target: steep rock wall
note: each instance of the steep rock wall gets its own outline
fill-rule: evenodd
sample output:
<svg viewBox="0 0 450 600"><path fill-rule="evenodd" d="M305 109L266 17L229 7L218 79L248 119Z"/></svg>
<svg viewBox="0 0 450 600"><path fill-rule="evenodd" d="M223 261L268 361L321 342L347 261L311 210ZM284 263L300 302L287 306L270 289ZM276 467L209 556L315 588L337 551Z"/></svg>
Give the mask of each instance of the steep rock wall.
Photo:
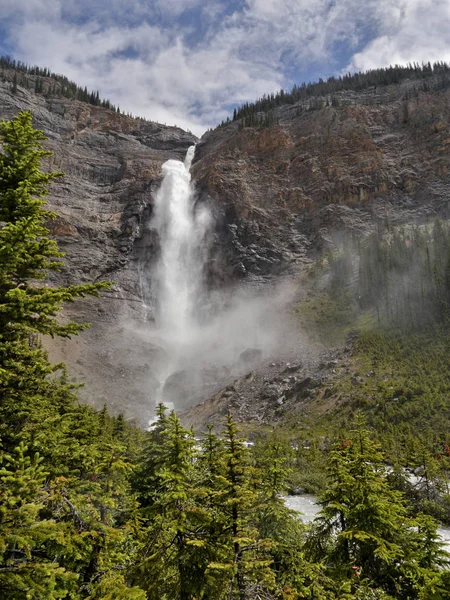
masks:
<svg viewBox="0 0 450 600"><path fill-rule="evenodd" d="M450 196L450 90L427 92L416 89L417 82L406 82L402 84L370 89L364 92L342 92L336 97L338 106L333 106L324 97L322 109L312 111L300 104L275 109L275 118L279 123L270 127L244 128L237 122L205 134L197 149L193 171L200 195L216 207L219 225L218 235L225 259L218 270L231 276L262 277L294 267L330 243L333 233L344 230L365 233L375 226L378 220L388 218L395 223L420 221L438 214L448 217Z"/></svg>
<svg viewBox="0 0 450 600"><path fill-rule="evenodd" d="M142 335L142 324L150 312L144 306L141 274L151 242L146 225L151 215L153 193L160 183L162 163L171 158L183 159L188 147L197 141L195 136L180 129L128 117L105 109L69 99L45 97L34 93L21 84L13 94L11 83L12 72L5 72L0 83L0 118L10 119L21 109L32 110L34 126L43 130L49 139L44 145L55 153L46 164L46 168L65 172L65 177L54 181L48 201L49 207L60 216L48 225L65 254L65 268L51 279L56 283L68 284L106 279L115 281L113 290L104 294L102 298L79 301L65 310L64 317L91 323L91 328L68 342L61 340L43 341L49 348L53 359L66 361L74 378L86 382L86 387L79 392L82 397L98 406L107 402L114 412L124 411L127 416L140 417L149 402L147 390L151 373L151 351ZM34 89L31 75L29 89Z"/></svg>
<svg viewBox="0 0 450 600"><path fill-rule="evenodd" d="M334 236L345 229L363 235L388 218L393 224L420 222L438 215L448 217L450 196L450 91L423 92L414 89L417 83L405 82L400 85L338 94L338 107L324 101L321 110L310 110L299 104L275 109L276 126L242 129L237 122L207 133L198 145L193 166L198 202L207 202L216 217L208 279L212 287L221 287L238 280L261 283L281 274L293 274L325 248L333 244ZM123 411L145 423L151 410L152 366L161 354L148 344L144 322L152 316L146 305L150 283L145 276L158 251L158 243L146 226L151 218L153 196L160 183L161 164L169 158L182 158L196 137L179 129L135 119L77 101L33 94L34 80L12 92L12 72L0 73L0 118L10 118L21 109L32 109L36 125L49 136L47 146L55 153L49 168L65 171L66 177L53 184L48 205L60 215L50 226L66 256L65 268L53 281L66 283L105 279L115 280L115 287L100 300L90 299L71 305L63 317L92 323L91 329L69 342L53 341L49 346L52 358L65 360L73 377L88 384L79 394L98 407L106 401L115 412Z"/></svg>

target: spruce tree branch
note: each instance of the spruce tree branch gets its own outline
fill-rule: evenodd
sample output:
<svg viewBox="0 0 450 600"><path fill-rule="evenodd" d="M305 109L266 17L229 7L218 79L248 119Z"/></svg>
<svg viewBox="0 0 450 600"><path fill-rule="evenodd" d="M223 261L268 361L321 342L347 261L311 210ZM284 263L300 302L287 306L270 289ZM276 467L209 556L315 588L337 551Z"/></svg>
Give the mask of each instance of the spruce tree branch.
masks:
<svg viewBox="0 0 450 600"><path fill-rule="evenodd" d="M65 503L68 505L73 517L74 523L78 528L80 531L89 529L87 525L80 516L77 511L75 507L66 496L63 495L62 497Z"/></svg>

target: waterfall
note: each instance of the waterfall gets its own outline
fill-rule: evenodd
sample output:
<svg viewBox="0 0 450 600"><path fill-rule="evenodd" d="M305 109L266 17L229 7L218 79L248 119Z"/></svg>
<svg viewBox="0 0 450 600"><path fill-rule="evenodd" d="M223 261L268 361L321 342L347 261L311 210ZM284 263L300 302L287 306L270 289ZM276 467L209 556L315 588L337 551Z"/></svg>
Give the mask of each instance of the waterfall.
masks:
<svg viewBox="0 0 450 600"><path fill-rule="evenodd" d="M211 221L209 211L204 207L195 208L194 190L191 183L190 168L195 150L195 145L188 149L185 161L169 160L162 165L163 178L160 188L156 194L152 227L157 231L159 238L160 254L152 275L152 283L155 308L155 326L159 337L163 342L167 358L164 367L164 373L160 374L162 391L167 376L183 366L185 356L189 354L191 345L198 331L202 302L204 298L204 269L207 258L207 232Z"/></svg>
<svg viewBox="0 0 450 600"><path fill-rule="evenodd" d="M160 256L154 275L157 304L156 325L178 344L188 341L196 324L198 308L202 295L204 264L206 259L205 236L210 216L205 209L194 210L194 191L191 185L190 168L196 146L191 146L188 151L184 163L176 160L169 160L162 165L163 180L155 200L155 208L154 225L159 234L160 246Z"/></svg>
<svg viewBox="0 0 450 600"><path fill-rule="evenodd" d="M204 204L196 202L195 189L191 182L190 169L195 150L192 146L187 153L185 161L169 160L162 166L163 179L155 198L153 216L150 224L153 261L148 262L141 274L143 289L150 290L148 301L152 309L152 323L148 330L150 375L149 382L150 402L155 405L162 402L170 408L185 409L208 397L277 351L281 344L286 348L293 329L284 322L283 309L289 294L281 288L277 291L258 286L254 288L232 285L224 288L208 290L205 279L212 225L212 216Z"/></svg>

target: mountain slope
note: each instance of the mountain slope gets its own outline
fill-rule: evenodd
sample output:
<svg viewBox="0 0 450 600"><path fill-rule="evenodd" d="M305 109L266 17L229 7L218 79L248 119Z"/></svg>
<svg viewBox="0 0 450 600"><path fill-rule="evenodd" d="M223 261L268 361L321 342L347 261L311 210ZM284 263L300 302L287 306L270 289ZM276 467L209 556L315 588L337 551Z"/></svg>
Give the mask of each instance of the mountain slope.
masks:
<svg viewBox="0 0 450 600"><path fill-rule="evenodd" d="M215 217L208 281L211 287L220 289L236 282L259 285L276 280L281 273L291 279L323 251L338 242L344 231L364 235L377 229L380 223L411 224L449 215L450 118L450 89L437 78L429 77L426 86L414 79L358 90L347 89L317 99L276 106L266 126L245 127L239 120L205 134L197 147L192 171L197 190L197 201L208 203ZM88 383L83 396L98 406L107 402L112 409L147 421L154 355L143 332L145 320L151 315L148 274L159 248L159 241L146 226L151 216L153 196L160 182L162 163L169 158L183 158L188 147L197 141L193 135L179 129L121 115L112 110L52 94L50 83L42 85L48 96L30 91L37 88L33 74L22 74L15 86L13 69L0 71L0 117L9 118L22 109L32 109L36 125L49 136L48 147L55 152L50 168L63 170L67 176L54 185L48 204L60 215L50 227L66 255L66 266L57 279L62 282L113 279L116 283L113 291L100 300L73 306L68 316L93 323L90 330L69 343L54 341L50 347L54 359L65 359L73 376ZM245 393L244 404L252 404L252 393Z"/></svg>
<svg viewBox="0 0 450 600"><path fill-rule="evenodd" d="M282 273L294 279L305 264L332 249L342 247L343 239L362 238L388 227L419 225L450 217L450 90L436 79L429 81L426 92L417 81L406 80L399 84L371 88L357 92L346 90L335 95L332 102L325 98L311 110L309 101L275 108L269 126L245 127L238 120L204 135L199 145L193 170L200 196L216 207L219 226L219 254L222 258L220 272L231 278L241 277L245 281L264 281ZM343 296L358 275L351 267L339 301L312 294L311 300L296 307L302 324L315 339L319 322L321 341L329 348L315 351L311 341L302 356L300 339L298 353L290 358L291 365L281 362L262 364L246 378L240 378L232 385L217 391L209 401L190 410L183 418L197 427L220 419L230 406L240 420L257 423L277 422L288 412L309 414L317 396L330 412L342 403L342 389L328 386L338 365L344 364L358 375L349 358L351 343L345 351L329 349L337 343L335 332L359 326L357 312L350 317L352 299ZM298 284L306 290L309 284L304 280ZM376 314L363 317L376 322ZM400 304L407 299L406 295L396 299ZM400 277L407 282L406 271Z"/></svg>
<svg viewBox="0 0 450 600"><path fill-rule="evenodd" d="M236 121L205 134L198 147L193 171L200 193L217 207L219 221L225 224L222 233L222 244L226 251L226 270L238 275L263 275L287 268L302 260L306 250L320 250L330 245L330 234L344 230L365 234L372 230L380 219L399 223L422 221L435 215L448 216L450 151L450 89L423 91L421 82L406 80L399 84L370 88L361 92L345 91L333 95L333 102L326 96L310 109L310 101L275 108L272 117L273 125L258 127L242 127L242 121ZM247 252L252 243L257 246L257 255ZM434 89L430 81L426 89Z"/></svg>
<svg viewBox="0 0 450 600"><path fill-rule="evenodd" d="M152 194L159 184L161 176L161 165L170 158L182 159L189 147L197 141L195 136L180 129L128 117L107 109L75 100L36 94L33 75L22 75L17 89L13 91L14 70L0 70L0 118L9 119L20 110L32 110L35 127L42 129L48 137L46 147L54 152L48 167L66 174L51 187L48 207L60 216L48 226L66 255L64 270L56 276L59 283L75 283L105 279L116 281L113 290L98 300L91 299L74 305L66 317L91 323L91 328L71 341L57 340L48 342L52 358L66 361L71 375L87 383L86 390L80 390L80 395L99 407L106 401L113 411L139 418L142 406L148 405L147 388L149 374L148 353L144 341L139 341L138 331L146 313L143 307L140 272L144 265L143 253L148 245L147 241L142 242L152 207Z"/></svg>

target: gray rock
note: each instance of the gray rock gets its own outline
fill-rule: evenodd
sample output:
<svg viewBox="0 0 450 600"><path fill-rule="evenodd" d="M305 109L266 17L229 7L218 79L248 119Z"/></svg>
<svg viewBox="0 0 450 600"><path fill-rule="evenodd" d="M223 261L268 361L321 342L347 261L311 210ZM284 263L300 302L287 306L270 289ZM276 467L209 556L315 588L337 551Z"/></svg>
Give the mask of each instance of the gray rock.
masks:
<svg viewBox="0 0 450 600"><path fill-rule="evenodd" d="M92 323L92 327L68 343L57 340L43 340L54 361L64 360L77 380L84 380L88 384L78 392L80 396L100 407L106 399L113 412L125 412L126 417L143 415L153 388L148 382L149 374L138 369L154 352L138 351L140 344L133 329L142 329L146 319L151 320L151 312L143 305L151 305L150 298L143 298L140 274L154 259L155 246L151 242L147 224L151 216L154 193L161 179L161 164L170 158L182 159L189 147L197 141L194 135L177 128L130 118L105 109L65 98L52 98L34 94L34 78L29 76L30 91L19 83L17 94L12 94L10 83L13 71L2 71L0 79L0 119L10 119L21 109L32 110L34 125L43 130L49 139L44 145L55 153L46 165L51 169L65 172L65 177L55 181L50 189L49 208L60 216L48 224L50 231L66 254L64 267L60 273L51 273L50 283L59 284L81 283L106 279L116 281L113 291L104 293L101 299L88 299L68 307L65 316L79 321ZM100 359L104 348L115 344L121 351L121 355L109 360ZM124 324L128 325L119 339L118 327ZM127 368L119 374L120 364L126 364Z"/></svg>
<svg viewBox="0 0 450 600"><path fill-rule="evenodd" d="M288 373L292 373L296 372L302 368L302 365L300 364L294 364L286 363L286 366L281 373L283 374Z"/></svg>
<svg viewBox="0 0 450 600"><path fill-rule="evenodd" d="M258 349L253 348L249 348L239 354L239 359L243 362L248 364L256 362L260 360L261 360L262 355L262 351Z"/></svg>

